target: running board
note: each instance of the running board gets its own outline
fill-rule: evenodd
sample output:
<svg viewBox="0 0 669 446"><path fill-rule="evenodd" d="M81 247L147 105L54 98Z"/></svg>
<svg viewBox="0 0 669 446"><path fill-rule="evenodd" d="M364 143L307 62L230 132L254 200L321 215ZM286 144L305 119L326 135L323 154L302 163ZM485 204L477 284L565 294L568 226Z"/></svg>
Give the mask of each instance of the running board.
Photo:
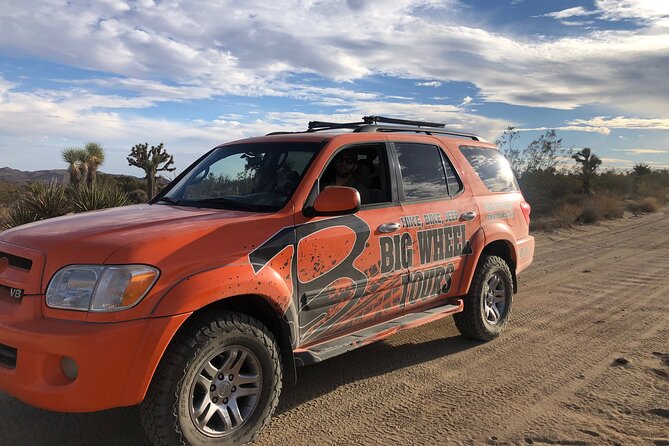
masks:
<svg viewBox="0 0 669 446"><path fill-rule="evenodd" d="M463 302L459 299L455 300L449 300L447 304L414 313L406 314L391 320L318 344L304 348L299 348L294 351L295 360L298 367L319 362L377 341L403 330L418 327L457 313L463 310Z"/></svg>

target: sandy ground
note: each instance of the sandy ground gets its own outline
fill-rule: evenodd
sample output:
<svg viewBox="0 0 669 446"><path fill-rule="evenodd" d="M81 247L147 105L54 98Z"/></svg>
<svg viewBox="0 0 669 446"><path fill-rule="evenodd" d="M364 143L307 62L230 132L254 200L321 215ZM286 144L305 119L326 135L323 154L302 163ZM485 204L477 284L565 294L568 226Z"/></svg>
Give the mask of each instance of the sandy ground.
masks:
<svg viewBox="0 0 669 446"><path fill-rule="evenodd" d="M285 389L273 422L257 442L262 445L435 444L536 444L547 445L634 444L669 445L669 220L667 212L620 220L539 237L534 265L520 277L520 291L515 298L511 324L502 337L485 345L460 338L450 318L398 334L384 341L300 370L298 386ZM82 415L51 413L32 408L0 392L0 445L147 445L134 407Z"/></svg>

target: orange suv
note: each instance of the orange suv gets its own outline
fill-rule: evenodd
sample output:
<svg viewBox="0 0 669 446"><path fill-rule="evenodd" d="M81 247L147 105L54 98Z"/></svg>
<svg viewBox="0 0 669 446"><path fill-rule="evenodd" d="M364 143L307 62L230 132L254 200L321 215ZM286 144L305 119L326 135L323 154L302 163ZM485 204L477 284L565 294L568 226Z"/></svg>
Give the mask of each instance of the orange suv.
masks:
<svg viewBox="0 0 669 446"><path fill-rule="evenodd" d="M412 327L452 315L462 335L487 342L500 334L509 320L517 274L532 262L535 241L528 233L530 208L523 198L507 161L494 146L473 135L448 130L441 124L373 117L352 123L311 122L306 132L280 132L221 145L202 156L148 204L77 214L30 224L0 233L0 389L32 405L62 412L85 412L138 404L146 432L155 445L225 445L251 442L270 419L278 401L283 377L296 378L295 367L321 361Z"/></svg>

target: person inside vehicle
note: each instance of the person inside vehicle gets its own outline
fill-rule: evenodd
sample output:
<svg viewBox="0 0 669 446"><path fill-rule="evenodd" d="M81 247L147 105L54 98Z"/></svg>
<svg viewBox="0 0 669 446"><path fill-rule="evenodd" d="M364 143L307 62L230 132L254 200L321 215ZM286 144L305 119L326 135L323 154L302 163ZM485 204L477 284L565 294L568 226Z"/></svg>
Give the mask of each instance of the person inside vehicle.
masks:
<svg viewBox="0 0 669 446"><path fill-rule="evenodd" d="M360 193L361 204L369 203L370 199L369 189L354 179L353 175L357 167L357 155L354 150L344 149L336 155L330 167L334 164L334 178L323 178L322 183L322 188L330 186L343 186L355 188Z"/></svg>

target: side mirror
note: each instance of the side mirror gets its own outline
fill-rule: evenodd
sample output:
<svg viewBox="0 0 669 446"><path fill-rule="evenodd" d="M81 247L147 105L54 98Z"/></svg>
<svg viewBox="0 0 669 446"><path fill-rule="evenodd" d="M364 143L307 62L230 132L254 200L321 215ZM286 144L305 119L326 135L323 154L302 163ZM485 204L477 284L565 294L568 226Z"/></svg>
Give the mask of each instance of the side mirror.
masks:
<svg viewBox="0 0 669 446"><path fill-rule="evenodd" d="M357 212L360 208L361 201L359 192L355 188L340 186L330 186L323 190L316 198L313 205L313 215L327 216L351 214Z"/></svg>

